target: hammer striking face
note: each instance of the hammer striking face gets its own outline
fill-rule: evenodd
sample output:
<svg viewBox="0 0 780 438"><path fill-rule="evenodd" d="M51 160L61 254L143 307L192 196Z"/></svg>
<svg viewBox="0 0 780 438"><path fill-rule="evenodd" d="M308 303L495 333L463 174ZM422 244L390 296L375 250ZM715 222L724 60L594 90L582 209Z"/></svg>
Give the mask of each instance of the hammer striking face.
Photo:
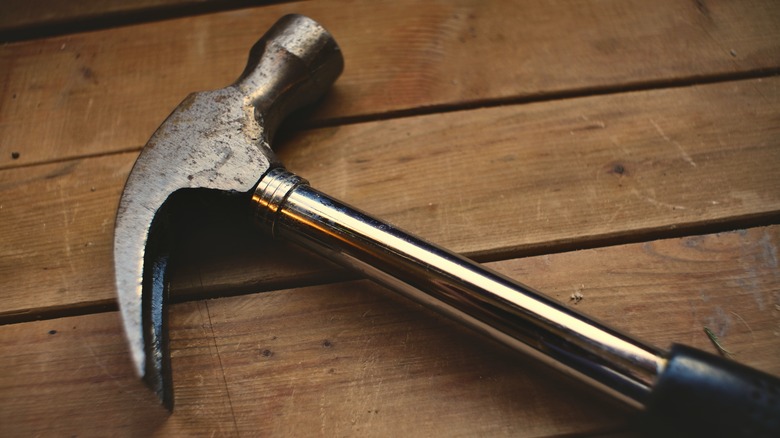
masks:
<svg viewBox="0 0 780 438"><path fill-rule="evenodd" d="M172 243L167 227L169 206L189 190L202 190L243 202L259 227L331 258L518 351L525 352L646 412L658 434L678 433L694 436L743 436L748 429L756 436L780 436L780 379L722 358L677 345L668 352L642 342L590 318L557 301L456 254L426 242L309 187L305 180L285 170L270 151L269 142L280 120L292 110L318 99L340 74L343 63L338 47L325 29L303 16L284 16L252 49L247 68L236 83L222 90L194 94L185 100L156 132L139 157L128 180L119 206L115 234L115 271L120 306L136 369L167 407L172 408L173 399L166 330L167 267Z"/></svg>
<svg viewBox="0 0 780 438"><path fill-rule="evenodd" d="M343 59L337 45L325 29L315 22L303 16L291 15L281 19L252 47L246 69L235 83L223 89L192 94L183 101L153 135L141 153L129 176L119 205L114 236L114 267L120 307L136 370L170 409L173 405L167 338L166 304L167 284L165 276L169 258L170 243L167 228L167 202L176 192L193 189L217 191L237 198L248 197L261 175L278 164L269 145L276 127L288 113L319 98L327 91L343 69Z"/></svg>

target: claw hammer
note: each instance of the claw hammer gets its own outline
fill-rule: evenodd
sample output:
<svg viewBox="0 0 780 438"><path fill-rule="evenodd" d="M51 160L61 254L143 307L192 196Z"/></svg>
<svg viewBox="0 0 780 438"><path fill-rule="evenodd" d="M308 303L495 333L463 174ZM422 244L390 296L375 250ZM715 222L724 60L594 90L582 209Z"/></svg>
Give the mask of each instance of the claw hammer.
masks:
<svg viewBox="0 0 780 438"><path fill-rule="evenodd" d="M245 205L256 224L274 236L293 241L357 271L516 350L523 351L644 411L654 430L693 436L780 436L780 379L730 360L677 344L668 351L649 345L586 316L530 288L445 249L427 242L311 188L306 180L286 170L270 148L272 138L282 119L294 110L313 103L327 91L343 70L343 56L331 35L321 25L301 15L288 15L279 20L251 49L247 66L235 83L223 89L192 94L180 104L153 135L137 159L126 183L117 213L114 240L114 262L117 291L124 327L137 373L171 411L174 402L167 329L168 283L166 274L172 246L166 212L177 193L206 190Z"/></svg>

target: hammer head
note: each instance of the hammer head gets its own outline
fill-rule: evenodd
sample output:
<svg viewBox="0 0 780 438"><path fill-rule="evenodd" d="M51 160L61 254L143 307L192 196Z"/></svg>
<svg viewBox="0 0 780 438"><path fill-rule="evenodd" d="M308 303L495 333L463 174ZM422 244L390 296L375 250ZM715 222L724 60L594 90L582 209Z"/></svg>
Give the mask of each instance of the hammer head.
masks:
<svg viewBox="0 0 780 438"><path fill-rule="evenodd" d="M114 267L119 306L136 371L170 410L174 407L167 332L167 305L168 285L166 274L171 248L168 211L174 194L190 190L209 191L239 200L249 195L262 175L279 164L269 146L274 132L287 114L320 98L343 70L343 58L333 38L322 26L310 19L299 15L288 15L279 20L251 49L247 67L235 83L223 89L192 94L183 101L156 131L139 156L128 178L119 204L114 235Z"/></svg>

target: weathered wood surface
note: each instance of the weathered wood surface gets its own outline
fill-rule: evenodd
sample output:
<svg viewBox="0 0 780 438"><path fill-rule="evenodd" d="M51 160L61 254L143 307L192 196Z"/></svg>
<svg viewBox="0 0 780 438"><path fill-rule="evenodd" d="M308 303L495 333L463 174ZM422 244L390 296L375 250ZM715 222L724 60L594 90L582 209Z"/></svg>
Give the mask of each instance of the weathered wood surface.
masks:
<svg viewBox="0 0 780 438"><path fill-rule="evenodd" d="M410 0L378 3L371 1L294 3L178 19L0 46L0 168L104 153L139 149L169 112L190 92L221 87L234 81L243 68L249 47L275 19L286 12L298 12L311 15L333 31L347 59L347 69L330 97L317 112L318 120L331 123L346 118L362 118L535 98L720 78L777 70L780 65L780 3L769 1L602 1L598 2L492 1L473 0L424 2Z"/></svg>
<svg viewBox="0 0 780 438"><path fill-rule="evenodd" d="M566 303L575 291L585 297L576 306L660 346L676 341L715 351L702 329L709 326L739 361L780 374L780 289L776 250L780 237L780 110L776 72L780 66L780 4L769 1L551 2L405 1L384 4L317 0L136 25L0 46L0 324L0 435L178 435L402 435L625 436L632 415L528 361L496 347L366 281L347 282L345 274L257 238L236 237L243 229L234 226L222 245L191 244L183 247L173 286L178 299L269 290L265 293L176 304L171 323L178 410L168 418L133 376L117 313L104 310L114 305L110 247L115 208L122 185L141 146L164 117L188 92L224 86L241 72L248 47L281 13L302 11L331 29L344 50L348 68L334 90L303 125L320 127L287 135L278 153L285 162L319 188L434 241L479 258ZM191 228L214 227L221 219L205 214ZM578 249L590 249L517 260L521 256ZM199 236L212 243L226 237L212 232ZM679 237L745 227L749 230ZM14 324L43 315L47 320Z"/></svg>
<svg viewBox="0 0 780 438"><path fill-rule="evenodd" d="M780 79L773 78L647 91L431 115L307 131L285 143L279 153L290 169L308 178L314 186L448 248L487 259L581 247L599 242L651 236L664 230L698 227L752 217L770 217L780 210ZM4 316L107 302L113 299L113 269L110 263L95 264L95 260L111 260L113 220L121 188L137 154L125 153L1 171L0 179L3 207L0 219L0 276L3 284L2 311ZM198 294L204 287L218 294L234 289L258 290L280 285L310 283L329 269L312 263L303 267L296 256L280 257L270 243L234 236L216 250L220 257L191 256L184 265L185 272L176 277L174 291Z"/></svg>
<svg viewBox="0 0 780 438"><path fill-rule="evenodd" d="M361 281L180 304L173 307L171 328L177 408L168 418L133 375L116 312L0 326L0 431L5 436L59 435L68 436L147 436L153 433L178 436L292 435L297 436L496 436L558 436L572 433L587 436L610 432L626 437L632 414L547 370L491 344L377 286ZM780 280L777 255L780 227L774 226L741 231L601 248L492 263L494 268L549 292L552 296L659 345L682 342L710 351L715 351L702 329L709 326L738 360L773 373L780 372ZM568 298L577 291L584 297L577 305Z"/></svg>
<svg viewBox="0 0 780 438"><path fill-rule="evenodd" d="M114 0L110 1L98 0L76 0L70 1L48 0L4 0L3 5L3 13L0 17L0 42L14 42L111 28L128 25L230 10L272 3L278 3L284 0Z"/></svg>
<svg viewBox="0 0 780 438"><path fill-rule="evenodd" d="M0 17L0 32L6 32L10 30L23 29L27 27L53 25L70 21L80 21L119 14L131 13L136 11L170 7L185 4L203 3L209 0L116 0L108 2L100 0L59 1L53 0L5 0L3 6L3 13Z"/></svg>

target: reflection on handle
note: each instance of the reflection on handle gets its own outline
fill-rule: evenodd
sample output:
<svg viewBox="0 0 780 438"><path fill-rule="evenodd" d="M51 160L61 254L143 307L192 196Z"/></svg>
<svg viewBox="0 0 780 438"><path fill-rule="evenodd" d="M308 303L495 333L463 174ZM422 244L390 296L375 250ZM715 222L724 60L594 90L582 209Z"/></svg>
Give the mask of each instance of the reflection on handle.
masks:
<svg viewBox="0 0 780 438"><path fill-rule="evenodd" d="M687 347L675 345L668 354L597 322L528 287L458 255L426 242L310 188L305 180L278 167L262 177L253 197L257 221L270 229L274 235L292 240L363 274L516 350L525 352L638 408L645 409L643 431L653 436L683 436L780 437L780 379L729 360Z"/></svg>
<svg viewBox="0 0 780 438"><path fill-rule="evenodd" d="M271 229L274 235L295 241L400 292L416 301L453 318L513 348L530 354L609 393L634 406L641 407L647 402L654 380L666 363L662 351L633 339L585 316L544 295L463 257L426 242L331 198L309 187L304 180L282 169L274 169L261 179L254 196L258 221Z"/></svg>

